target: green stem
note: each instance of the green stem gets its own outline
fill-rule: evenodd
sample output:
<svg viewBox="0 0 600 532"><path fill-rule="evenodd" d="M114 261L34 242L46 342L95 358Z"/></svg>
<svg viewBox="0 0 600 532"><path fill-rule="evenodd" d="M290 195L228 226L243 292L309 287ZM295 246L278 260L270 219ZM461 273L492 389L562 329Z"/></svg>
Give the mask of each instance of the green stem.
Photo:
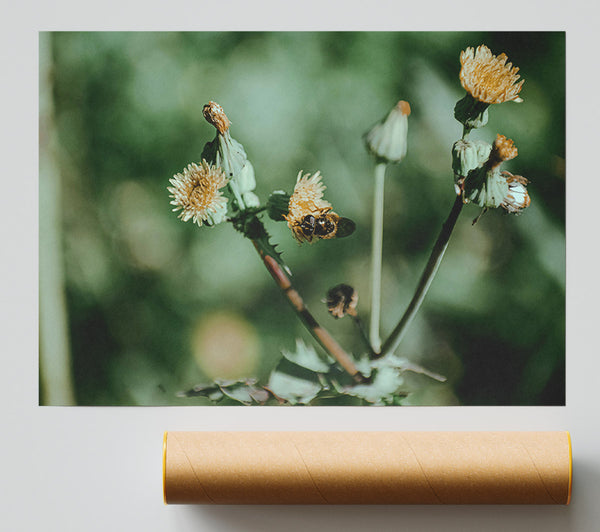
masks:
<svg viewBox="0 0 600 532"><path fill-rule="evenodd" d="M371 343L370 343L368 335L363 322L358 315L351 315L352 319L358 330L361 338L366 347L370 358L373 359L377 357L377 354L373 350Z"/></svg>
<svg viewBox="0 0 600 532"><path fill-rule="evenodd" d="M375 178L373 208L372 254L371 275L371 305L370 328L370 342L374 351L378 353L381 349L380 326L381 302L381 281L382 259L383 225L384 197L384 182L387 163L383 162L376 163L374 176Z"/></svg>
<svg viewBox="0 0 600 532"><path fill-rule="evenodd" d="M410 303L401 319L383 346L379 356L384 356L395 351L399 345L409 325L419 309L442 260L448 245L450 237L463 206L462 196L457 196L450 213L441 230L419 282L414 295Z"/></svg>

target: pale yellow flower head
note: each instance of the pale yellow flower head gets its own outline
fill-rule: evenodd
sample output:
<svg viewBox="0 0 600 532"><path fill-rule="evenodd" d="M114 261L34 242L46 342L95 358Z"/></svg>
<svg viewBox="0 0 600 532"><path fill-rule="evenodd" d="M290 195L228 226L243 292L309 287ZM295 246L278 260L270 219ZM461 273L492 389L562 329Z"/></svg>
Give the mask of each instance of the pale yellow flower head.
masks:
<svg viewBox="0 0 600 532"><path fill-rule="evenodd" d="M323 199L323 194L326 187L321 181L322 177L318 171L313 175L308 174L302 175L302 171L300 171L297 178L297 182L289 202L289 211L287 216L284 216L290 228L295 223L299 223L305 216L310 215L317 216L331 210L332 206L329 202Z"/></svg>
<svg viewBox="0 0 600 532"><path fill-rule="evenodd" d="M284 217L295 238L299 242L308 241L310 244L316 236L311 228L310 221L307 229L303 230L307 221L307 217L312 217L312 226L315 219L331 213L332 216L337 216L332 211L332 205L327 201L323 199L323 193L326 187L322 182L320 172L317 172L313 175L307 174L303 175L301 170L297 177L297 181L292 195L289 200L288 213Z"/></svg>
<svg viewBox="0 0 600 532"><path fill-rule="evenodd" d="M507 63L507 56L503 53L495 57L486 45L480 45L475 51L471 46L461 53L460 58L461 65L460 80L463 87L472 97L481 102L489 104L503 103L509 101L522 102L518 95L525 80L519 81L518 67L513 67L511 63Z"/></svg>
<svg viewBox="0 0 600 532"><path fill-rule="evenodd" d="M214 225L224 220L226 216L227 204L227 198L222 195L221 189L227 185L228 179L220 167L211 166L204 159L200 165L193 163L189 164L181 173L176 174L169 180L173 187L167 187L172 199L170 204L175 206L173 211L181 210L178 217L185 221L191 219L201 227L204 221L207 225Z"/></svg>

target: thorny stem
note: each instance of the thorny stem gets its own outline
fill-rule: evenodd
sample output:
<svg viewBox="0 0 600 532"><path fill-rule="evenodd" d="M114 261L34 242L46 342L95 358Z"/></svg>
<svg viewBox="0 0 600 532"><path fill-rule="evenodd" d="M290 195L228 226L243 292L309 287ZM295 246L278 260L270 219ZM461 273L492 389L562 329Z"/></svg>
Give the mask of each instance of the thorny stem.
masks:
<svg viewBox="0 0 600 532"><path fill-rule="evenodd" d="M261 252L253 240L256 249L262 259L265 266L281 290L296 313L312 335L327 353L333 357L340 364L343 369L353 377L356 382L360 383L366 381L363 375L359 372L350 356L323 327L321 327L306 307L302 298L293 286L287 275L274 258Z"/></svg>
<svg viewBox="0 0 600 532"><path fill-rule="evenodd" d="M384 182L387 163L383 162L378 162L375 167L375 179L373 209L373 229L372 236L371 293L370 343L374 352L379 353L381 348L380 325L381 299L381 281L382 259L383 223L384 199Z"/></svg>
<svg viewBox="0 0 600 532"><path fill-rule="evenodd" d="M419 282L414 295L410 303L401 319L389 337L385 342L379 356L382 357L395 351L399 345L409 325L419 309L421 305L442 260L448 245L450 237L463 206L462 195L458 195L447 219L444 223Z"/></svg>

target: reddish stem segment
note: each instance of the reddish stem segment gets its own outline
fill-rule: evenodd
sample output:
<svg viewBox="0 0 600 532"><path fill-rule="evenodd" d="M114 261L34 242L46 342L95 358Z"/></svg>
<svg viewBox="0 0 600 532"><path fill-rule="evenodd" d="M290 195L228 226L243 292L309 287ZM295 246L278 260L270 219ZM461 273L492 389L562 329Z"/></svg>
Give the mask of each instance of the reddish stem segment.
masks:
<svg viewBox="0 0 600 532"><path fill-rule="evenodd" d="M311 334L323 348L328 353L341 365L343 369L353 377L358 382L365 382L363 375L358 370L349 354L341 347L328 331L321 327L306 307L302 298L292 284L288 276L274 258L261 252L255 244L255 246L267 269L291 305Z"/></svg>

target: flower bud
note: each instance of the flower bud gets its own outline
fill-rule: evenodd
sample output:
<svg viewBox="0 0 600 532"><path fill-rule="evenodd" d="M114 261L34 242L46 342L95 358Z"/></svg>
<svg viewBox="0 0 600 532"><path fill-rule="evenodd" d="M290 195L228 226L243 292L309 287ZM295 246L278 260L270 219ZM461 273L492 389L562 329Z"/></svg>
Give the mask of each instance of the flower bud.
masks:
<svg viewBox="0 0 600 532"><path fill-rule="evenodd" d="M462 139L454 143L452 150L452 166L454 173L456 195L461 195L464 180L471 170L478 168L487 161L491 151L492 146L482 141L477 140L473 141Z"/></svg>
<svg viewBox="0 0 600 532"><path fill-rule="evenodd" d="M408 102L401 100L388 114L387 116L371 128L364 136L364 141L368 150L380 160L389 163L398 163L405 157L407 150L408 116L412 113Z"/></svg>
<svg viewBox="0 0 600 532"><path fill-rule="evenodd" d="M467 176L470 171L475 169L482 165L488 160L492 146L483 141L476 140L472 141L461 139L454 143L452 150L452 168L456 176L463 178Z"/></svg>

